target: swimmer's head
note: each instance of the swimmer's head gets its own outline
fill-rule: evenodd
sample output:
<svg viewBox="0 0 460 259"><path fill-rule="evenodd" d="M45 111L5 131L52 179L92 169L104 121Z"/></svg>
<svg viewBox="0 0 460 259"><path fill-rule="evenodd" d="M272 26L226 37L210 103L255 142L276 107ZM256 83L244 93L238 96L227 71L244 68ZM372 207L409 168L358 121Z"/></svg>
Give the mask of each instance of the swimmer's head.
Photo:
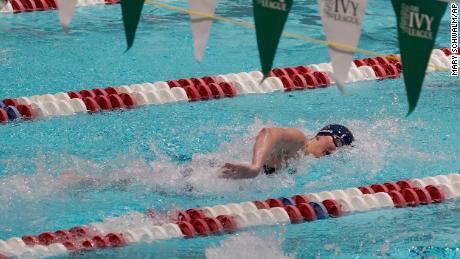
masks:
<svg viewBox="0 0 460 259"><path fill-rule="evenodd" d="M354 141L354 137L350 130L343 125L335 124L331 124L322 128L316 135L313 139L308 142L308 152L318 158L324 156L334 153L337 149L344 146L349 145Z"/></svg>

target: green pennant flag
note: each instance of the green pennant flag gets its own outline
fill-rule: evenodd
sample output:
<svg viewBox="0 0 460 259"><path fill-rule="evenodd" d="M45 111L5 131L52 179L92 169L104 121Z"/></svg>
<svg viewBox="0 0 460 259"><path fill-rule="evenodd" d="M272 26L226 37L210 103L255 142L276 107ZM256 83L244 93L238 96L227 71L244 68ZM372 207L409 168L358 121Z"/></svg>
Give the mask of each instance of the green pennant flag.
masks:
<svg viewBox="0 0 460 259"><path fill-rule="evenodd" d="M272 67L277 48L283 29L291 8L293 0L253 0L254 17L257 41L262 70L264 77L268 77Z"/></svg>
<svg viewBox="0 0 460 259"><path fill-rule="evenodd" d="M421 88L423 83L426 69L435 41L440 21L447 7L447 3L434 0L392 0L393 7L395 11L397 19L397 24L403 74L409 103L409 110L407 115L413 112L417 104L421 92Z"/></svg>
<svg viewBox="0 0 460 259"><path fill-rule="evenodd" d="M144 0L121 0L121 7L124 26L127 43L127 47L126 52L132 47L134 41L135 35L139 21L142 10L144 4Z"/></svg>

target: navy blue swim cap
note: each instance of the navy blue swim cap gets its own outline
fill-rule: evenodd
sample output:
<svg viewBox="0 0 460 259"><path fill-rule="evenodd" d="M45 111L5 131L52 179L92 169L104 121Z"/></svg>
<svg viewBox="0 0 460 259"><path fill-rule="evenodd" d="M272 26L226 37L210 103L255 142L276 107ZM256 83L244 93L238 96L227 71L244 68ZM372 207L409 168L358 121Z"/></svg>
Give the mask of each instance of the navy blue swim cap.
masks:
<svg viewBox="0 0 460 259"><path fill-rule="evenodd" d="M349 145L354 141L354 137L350 130L346 127L342 125L336 124L331 124L322 128L317 134L317 136L331 136L334 140L334 144L338 147L345 145Z"/></svg>

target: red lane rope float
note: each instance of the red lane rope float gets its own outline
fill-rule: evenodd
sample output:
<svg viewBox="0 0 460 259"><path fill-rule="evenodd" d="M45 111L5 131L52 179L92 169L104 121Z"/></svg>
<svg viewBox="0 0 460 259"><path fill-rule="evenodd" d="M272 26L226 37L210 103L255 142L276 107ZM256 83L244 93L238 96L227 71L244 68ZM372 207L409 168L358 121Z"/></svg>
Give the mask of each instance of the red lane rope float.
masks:
<svg viewBox="0 0 460 259"><path fill-rule="evenodd" d="M274 198L270 199L267 199L266 202L270 208L277 207L284 207L284 206L283 202L278 199Z"/></svg>
<svg viewBox="0 0 460 259"><path fill-rule="evenodd" d="M124 105L129 108L133 108L137 106L138 106L137 101L131 94L126 93L122 93L119 95L122 100Z"/></svg>
<svg viewBox="0 0 460 259"><path fill-rule="evenodd" d="M111 102L110 101L106 96L102 95L96 98L96 101L103 111L104 110L111 110L112 108Z"/></svg>
<svg viewBox="0 0 460 259"><path fill-rule="evenodd" d="M289 91L299 89L299 87L296 87L296 83L294 83L294 82L290 77L286 76L282 76L280 77L279 77L285 89L285 91ZM297 82L300 84L303 82Z"/></svg>
<svg viewBox="0 0 460 259"><path fill-rule="evenodd" d="M258 209L269 209L270 207L265 201L261 201L257 200L253 202L257 208Z"/></svg>
<svg viewBox="0 0 460 259"><path fill-rule="evenodd" d="M88 251L100 249L114 248L126 245L126 242L121 233L110 233L104 236L97 235L86 238L80 239L72 239L66 240L62 243L70 252Z"/></svg>
<svg viewBox="0 0 460 259"><path fill-rule="evenodd" d="M444 191L436 186L430 185L424 188L427 190L431 197L433 202L435 203L439 203L445 200L446 198L444 192Z"/></svg>
<svg viewBox="0 0 460 259"><path fill-rule="evenodd" d="M444 48L440 49L446 54L444 55L449 56L453 54L454 53L452 53L450 48Z"/></svg>
<svg viewBox="0 0 460 259"><path fill-rule="evenodd" d="M399 192L401 193L405 200L407 205L413 207L415 207L419 205L420 204L420 200L416 192L412 189L403 189L403 190Z"/></svg>
<svg viewBox="0 0 460 259"><path fill-rule="evenodd" d="M389 189L383 184L384 185L380 184L374 184L369 187L376 193L381 192L389 192Z"/></svg>
<svg viewBox="0 0 460 259"><path fill-rule="evenodd" d="M384 79L388 77L388 76L385 69L380 65L375 65L371 66L371 67L374 71L378 79Z"/></svg>
<svg viewBox="0 0 460 259"><path fill-rule="evenodd" d="M414 188L413 184L409 181L403 180L404 181L399 181L395 183L402 189L409 188Z"/></svg>
<svg viewBox="0 0 460 259"><path fill-rule="evenodd" d="M82 90L78 92L71 91L66 94L72 99L82 99L86 107L89 112L98 112L102 110L110 110L122 108L133 108L138 106L136 99L132 95L128 93L122 93L117 89L113 87L108 87L106 88L100 88L89 90Z"/></svg>
<svg viewBox="0 0 460 259"><path fill-rule="evenodd" d="M94 90L82 90L79 92L83 98L84 97L95 98L96 96L96 92L95 94Z"/></svg>
<svg viewBox="0 0 460 259"><path fill-rule="evenodd" d="M199 85L199 86L195 88L198 90L199 95L200 95L202 100L207 100L213 98L213 94L212 92L207 85Z"/></svg>
<svg viewBox="0 0 460 259"><path fill-rule="evenodd" d="M23 4L26 8L26 11L31 12L29 11L39 10L39 7L38 9L36 3L35 5L35 0L22 0Z"/></svg>
<svg viewBox="0 0 460 259"><path fill-rule="evenodd" d="M303 76L305 79L307 83L305 86L305 88L310 89L314 89L320 86L323 82L318 76L318 75L315 71L314 73L304 74ZM325 81L327 81L326 79Z"/></svg>
<svg viewBox="0 0 460 259"><path fill-rule="evenodd" d="M222 234L224 231L224 227L222 223L218 220L215 218L210 217L207 217L203 218L203 219L209 227L212 235L213 234L215 235Z"/></svg>
<svg viewBox="0 0 460 259"><path fill-rule="evenodd" d="M364 193L369 195L373 190L375 193L380 192L388 193L391 197L395 205L395 207L399 208L403 207L410 206L414 207L420 205L427 205L434 202L441 202L445 200L445 196L443 190L436 186L429 185L424 188L418 188L413 186L413 184L408 181L400 181L396 183L375 184L368 186L362 186L358 188Z"/></svg>
<svg viewBox="0 0 460 259"><path fill-rule="evenodd" d="M202 98L200 94L197 89L191 86L186 86L184 87L183 87L186 92L187 95L190 101L198 101L202 99Z"/></svg>
<svg viewBox="0 0 460 259"><path fill-rule="evenodd" d="M52 10L57 8L57 3L53 0L10 0L10 2L13 8L13 12L15 13L26 12L39 11Z"/></svg>
<svg viewBox="0 0 460 259"><path fill-rule="evenodd" d="M13 12L15 13L24 12L26 11L26 7L24 6L20 0L10 0L11 6L12 4Z"/></svg>
<svg viewBox="0 0 460 259"><path fill-rule="evenodd" d="M291 223L296 224L303 222L305 219L302 215L299 209L295 206L292 205L288 205L284 207L290 219Z"/></svg>
<svg viewBox="0 0 460 259"><path fill-rule="evenodd" d="M233 97L237 95L237 91L235 87L232 83L226 82L222 82L218 83L214 77L205 77L201 78L188 78L176 80L170 80L166 82L170 88L179 87L184 89L188 97L189 101L194 101L214 99L219 99L223 97Z"/></svg>
<svg viewBox="0 0 460 259"><path fill-rule="evenodd" d="M105 0L105 4L107 5L118 4L120 3L120 0Z"/></svg>
<svg viewBox="0 0 460 259"><path fill-rule="evenodd" d="M81 99L84 97L78 92L72 91L70 92L68 92L69 97L72 99L76 98Z"/></svg>
<svg viewBox="0 0 460 259"><path fill-rule="evenodd" d="M312 221L317 220L317 217L315 211L312 206L308 203L299 203L295 205L299 210L299 211L306 221Z"/></svg>
<svg viewBox="0 0 460 259"><path fill-rule="evenodd" d="M371 187L367 186L362 186L358 188L360 189L359 190L364 194L373 194L375 193L373 189Z"/></svg>
<svg viewBox="0 0 460 259"><path fill-rule="evenodd" d="M218 99L225 97L226 95L223 90L221 86L220 85L215 83L212 83L208 85L213 95L213 98Z"/></svg>
<svg viewBox="0 0 460 259"><path fill-rule="evenodd" d="M392 182L388 182L383 184L387 187L388 191L394 190L399 191L401 190L401 187L397 184Z"/></svg>
<svg viewBox="0 0 460 259"><path fill-rule="evenodd" d="M116 94L112 94L108 96L113 109L116 109L123 108L127 107L120 96L121 95Z"/></svg>
<svg viewBox="0 0 460 259"><path fill-rule="evenodd" d="M329 215L332 217L339 217L343 214L342 207L336 200L330 199L328 199L323 201L323 205L325 206L327 210Z"/></svg>
<svg viewBox="0 0 460 259"><path fill-rule="evenodd" d="M38 10L42 11L50 9L51 9L53 8L49 6L47 2L48 1L42 0L37 0L36 5Z"/></svg>
<svg viewBox="0 0 460 259"><path fill-rule="evenodd" d="M327 73L318 71L302 73L298 72L299 73L292 73L294 72L289 73L282 69L278 68L277 72L273 73L280 79L284 86L287 91L293 90L312 89L320 87L326 87L330 85L330 79ZM283 71L283 73L279 72L279 71ZM304 71L306 70L301 70Z"/></svg>
<svg viewBox="0 0 460 259"><path fill-rule="evenodd" d="M179 81L174 80L171 80L167 81L167 83L168 84L170 88L177 87L184 87L178 82ZM187 86L183 86L185 87L189 87Z"/></svg>
<svg viewBox="0 0 460 259"><path fill-rule="evenodd" d="M106 89L101 88L97 88L93 90L93 92L95 95L96 96L108 96L108 93L104 90Z"/></svg>
<svg viewBox="0 0 460 259"><path fill-rule="evenodd" d="M207 83L203 78L190 78L191 82L194 86L202 85L206 85L211 83Z"/></svg>
<svg viewBox="0 0 460 259"><path fill-rule="evenodd" d="M17 107L19 111L22 116L22 118L27 119L33 119L35 118L35 114L31 106L29 105L18 105Z"/></svg>
<svg viewBox="0 0 460 259"><path fill-rule="evenodd" d="M117 247L126 245L126 241L124 239L123 234L119 233L109 233L105 235L80 235L82 234L64 230L59 230L55 232L47 232L41 233L38 237L34 236L23 236L22 238L23 242L29 246L40 245L47 246L58 243L62 244L67 249L74 252L78 251L87 250L103 249Z"/></svg>
<svg viewBox="0 0 460 259"><path fill-rule="evenodd" d="M308 198L309 197L307 197L304 195L294 195L292 198L296 204L304 203L308 203L310 202Z"/></svg>
<svg viewBox="0 0 460 259"><path fill-rule="evenodd" d="M205 236L215 234L221 234L227 232L232 232L239 228L238 227L234 218L230 215L220 215L216 217L206 217L200 213L195 218L191 217L181 217L177 224L185 238L188 238L200 235ZM190 210L187 211L190 212Z"/></svg>
<svg viewBox="0 0 460 259"><path fill-rule="evenodd" d="M407 206L407 203L404 197L399 191L395 191L393 190L388 193L391 197L396 208L402 208Z"/></svg>
<svg viewBox="0 0 460 259"><path fill-rule="evenodd" d="M13 13L30 12L35 11L39 11L54 10L58 9L57 2L54 0L10 0L11 5L13 9ZM89 3L94 5L99 4L111 5L120 3L120 0L104 0L104 2L99 2L93 1L93 3Z"/></svg>
<svg viewBox="0 0 460 259"><path fill-rule="evenodd" d="M237 95L237 91L234 85L230 83L226 82L222 82L218 84L222 89L226 97L233 97Z"/></svg>
<svg viewBox="0 0 460 259"><path fill-rule="evenodd" d="M18 106L19 104L17 100L17 99L12 98L9 98L5 99L2 101L5 105L10 106Z"/></svg>
<svg viewBox="0 0 460 259"><path fill-rule="evenodd" d="M85 97L84 99L83 97L83 102L84 102L86 107L88 111L93 113L98 112L102 109L101 108L98 103L93 99L95 98L89 97Z"/></svg>
<svg viewBox="0 0 460 259"><path fill-rule="evenodd" d="M7 123L9 120L8 115L5 109L1 108L0 109L0 123Z"/></svg>
<svg viewBox="0 0 460 259"><path fill-rule="evenodd" d="M58 8L57 5L57 4L55 0L45 0L45 1L52 10L56 10Z"/></svg>

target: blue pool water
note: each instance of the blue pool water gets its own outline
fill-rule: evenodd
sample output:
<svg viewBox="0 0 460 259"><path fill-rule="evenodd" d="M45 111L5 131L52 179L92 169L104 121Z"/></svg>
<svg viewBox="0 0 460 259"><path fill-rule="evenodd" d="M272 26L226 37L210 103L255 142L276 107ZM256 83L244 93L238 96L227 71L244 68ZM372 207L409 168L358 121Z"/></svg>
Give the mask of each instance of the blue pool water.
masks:
<svg viewBox="0 0 460 259"><path fill-rule="evenodd" d="M402 79L356 83L348 85L349 96L342 96L335 87L310 91L246 96L215 101L173 104L91 115L86 114L4 125L0 127L0 239L71 227L150 208L161 210L196 207L350 187L379 182L457 172L460 164L460 105L458 79L449 77L447 73L438 72L427 75L418 109L409 117L405 117L408 108ZM62 33L56 12L39 12L14 15L2 14L0 28L0 97L14 97L90 88L254 70L259 68L254 31L215 22L203 65L194 61L188 16L145 5L134 48L126 53L119 5L78 8L68 34ZM460 257L459 201L450 201L442 204L403 209L388 209L295 225L254 228L237 234L143 244L82 255L82 257L135 258L165 257L174 258L232 258L251 255L256 258L360 257L365 258ZM357 146L320 160L305 158L293 164L297 174L283 172L272 177L262 176L252 180L231 181L218 178L218 168L225 161L249 160L254 137L261 128L269 126L299 127L311 134L324 125L333 122L343 123L352 129L357 139ZM360 47L388 54L398 52L394 15L390 2L371 0L369 4ZM329 62L326 47L283 37L274 66L280 67ZM287 31L324 39L315 1L296 1L286 27ZM217 13L222 16L252 21L251 2L220 1ZM100 178L100 185L88 187L59 184L56 176L65 169ZM448 46L450 22L447 13L441 25L436 47ZM112 182L130 178L130 184L116 187ZM173 2L179 6L185 6L185 2ZM192 172L186 177L182 176L184 171Z"/></svg>

